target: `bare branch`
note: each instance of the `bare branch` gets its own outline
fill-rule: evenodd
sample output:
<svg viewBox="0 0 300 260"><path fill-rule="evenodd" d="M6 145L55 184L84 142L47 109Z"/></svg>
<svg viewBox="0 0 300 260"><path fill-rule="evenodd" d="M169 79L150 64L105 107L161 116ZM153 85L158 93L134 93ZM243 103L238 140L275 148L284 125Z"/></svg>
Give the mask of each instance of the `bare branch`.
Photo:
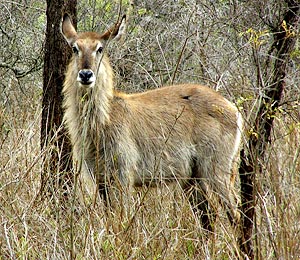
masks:
<svg viewBox="0 0 300 260"><path fill-rule="evenodd" d="M0 68L4 68L9 69L14 73L17 79L24 77L30 74L31 73L38 71L42 68L42 64L36 58L34 65L30 68L28 70L24 70L17 67L15 67L12 65L4 62L0 62Z"/></svg>

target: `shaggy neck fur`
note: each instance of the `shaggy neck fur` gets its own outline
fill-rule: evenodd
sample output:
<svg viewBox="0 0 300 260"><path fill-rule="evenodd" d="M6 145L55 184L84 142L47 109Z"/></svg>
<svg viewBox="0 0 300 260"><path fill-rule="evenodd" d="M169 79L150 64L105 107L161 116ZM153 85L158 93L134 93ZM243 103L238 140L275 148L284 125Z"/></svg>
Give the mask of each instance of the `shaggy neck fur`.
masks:
<svg viewBox="0 0 300 260"><path fill-rule="evenodd" d="M109 112L110 114L110 103L113 97L113 73L107 56L103 56L101 63L97 72L95 85L92 87L87 86L87 87L80 85L77 81L77 72L75 59L72 59L67 69L63 92L65 96L64 102L65 112L65 119L67 123L72 125L75 118L81 123L89 118L90 123L97 124L101 123L103 125L109 123L110 119ZM90 127L96 127L96 125L90 125Z"/></svg>

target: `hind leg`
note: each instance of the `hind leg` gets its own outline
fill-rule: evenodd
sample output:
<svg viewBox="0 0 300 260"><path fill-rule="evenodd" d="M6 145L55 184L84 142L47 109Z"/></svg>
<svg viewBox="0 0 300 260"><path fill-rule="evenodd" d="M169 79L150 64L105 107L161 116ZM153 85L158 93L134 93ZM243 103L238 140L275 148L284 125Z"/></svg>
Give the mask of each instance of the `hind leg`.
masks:
<svg viewBox="0 0 300 260"><path fill-rule="evenodd" d="M213 232L214 228L213 228L216 217L216 212L213 208L211 204L209 202L209 198L210 196L207 191L203 184L201 186L201 180L191 179L189 182L184 188L188 195L188 197L192 207L195 214L200 220L202 224L203 228L211 232Z"/></svg>
<svg viewBox="0 0 300 260"><path fill-rule="evenodd" d="M226 212L228 218L232 226L236 226L239 222L240 216L238 209L239 198L237 194L235 185L234 184L234 180L230 178L226 178L228 179L224 179L224 181L214 189L219 196L219 199L222 206Z"/></svg>
<svg viewBox="0 0 300 260"><path fill-rule="evenodd" d="M99 182L97 183L98 191L99 195L104 204L104 206L107 210L108 206L109 208L111 204L110 202L110 198L109 194L108 185L104 182Z"/></svg>
<svg viewBox="0 0 300 260"><path fill-rule="evenodd" d="M225 169L221 169L221 167L215 167L214 172L213 178L209 179L207 184L209 188L209 190L213 192L213 196L215 200L215 203L220 205L226 214L230 222L234 227L239 221L239 213L238 208L239 198L237 194L237 187L235 181L235 174Z"/></svg>

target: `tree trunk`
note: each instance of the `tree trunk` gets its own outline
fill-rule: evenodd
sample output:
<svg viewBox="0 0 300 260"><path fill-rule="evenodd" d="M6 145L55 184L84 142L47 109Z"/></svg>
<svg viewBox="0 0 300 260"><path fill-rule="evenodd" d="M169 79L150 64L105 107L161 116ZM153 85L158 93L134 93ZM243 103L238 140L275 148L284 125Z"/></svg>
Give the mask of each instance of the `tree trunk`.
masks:
<svg viewBox="0 0 300 260"><path fill-rule="evenodd" d="M64 79L64 74L66 66L71 55L71 51L60 32L60 24L63 12L68 12L71 16L76 26L76 10L77 0L47 0L47 8L46 12L47 18L47 24L44 54L43 89L42 111L41 130L41 147L44 153L44 161L42 175L42 191L46 191L52 194L56 189L64 187L64 192L72 179L71 174L71 146L65 130L62 123L63 116L62 101L62 90Z"/></svg>
<svg viewBox="0 0 300 260"><path fill-rule="evenodd" d="M242 230L242 234L240 246L241 250L247 255L249 259L254 259L254 254L252 242L252 237L255 209L255 191L254 187L255 177L255 173L262 173L262 164L265 159L265 152L267 147L271 142L271 132L274 119L274 115L277 111L281 101L285 85L285 79L287 67L292 49L293 49L296 39L294 34L299 18L299 3L295 0L286 0L287 8L280 23L269 25L273 34L273 43L269 51L269 57L274 57L273 63L268 58L266 68L271 68L270 72L263 75L265 77L264 82L267 82L269 77L268 86L264 88L262 101L255 119L253 129L253 133L250 137L248 143L249 152L247 156L243 150L241 153L241 163L239 171L241 182L241 190Z"/></svg>

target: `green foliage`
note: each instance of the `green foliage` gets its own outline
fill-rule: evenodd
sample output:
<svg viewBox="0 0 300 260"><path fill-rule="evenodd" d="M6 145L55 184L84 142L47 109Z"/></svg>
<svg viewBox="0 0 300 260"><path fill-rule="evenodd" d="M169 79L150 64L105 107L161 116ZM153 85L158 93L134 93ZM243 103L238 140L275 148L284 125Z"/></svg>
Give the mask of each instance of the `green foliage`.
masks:
<svg viewBox="0 0 300 260"><path fill-rule="evenodd" d="M153 260L158 260L162 259L162 257L159 253L159 255L153 257Z"/></svg>
<svg viewBox="0 0 300 260"><path fill-rule="evenodd" d="M103 241L102 244L102 249L105 254L107 254L115 249L114 248L114 247L109 239L107 239Z"/></svg>
<svg viewBox="0 0 300 260"><path fill-rule="evenodd" d="M45 28L46 22L46 14L44 13L40 15L39 15L36 21L36 26L37 28L41 28L41 29Z"/></svg>
<svg viewBox="0 0 300 260"><path fill-rule="evenodd" d="M285 38L286 36L286 38L295 37L296 35L296 33L292 27L293 26L288 25L285 20L283 20L281 26L284 30L286 34Z"/></svg>
<svg viewBox="0 0 300 260"><path fill-rule="evenodd" d="M298 48L297 48L293 50L290 55L291 57L291 59L299 59L300 57L300 49Z"/></svg>
<svg viewBox="0 0 300 260"><path fill-rule="evenodd" d="M254 97L250 95L249 95L245 97L244 96L240 96L237 100L236 102L236 106L238 107L240 111L244 109L244 104L250 102L248 101L253 101Z"/></svg>
<svg viewBox="0 0 300 260"><path fill-rule="evenodd" d="M193 259L193 258L195 254L195 249L194 242L190 240L187 240L186 243L186 247L188 255L189 258L192 259Z"/></svg>
<svg viewBox="0 0 300 260"><path fill-rule="evenodd" d="M300 69L300 50L298 46L293 50L291 51L290 56L291 62L292 60L294 64L297 69Z"/></svg>
<svg viewBox="0 0 300 260"><path fill-rule="evenodd" d="M270 38L270 34L269 30L264 30L258 31L252 28L248 28L245 32L240 33L240 36L247 37L248 42L253 48L257 49L268 42L269 42Z"/></svg>
<svg viewBox="0 0 300 260"><path fill-rule="evenodd" d="M26 238L25 237L21 237L18 242L19 243L18 246L19 250L16 254L18 259L26 259L27 257L29 248L28 247L28 242Z"/></svg>
<svg viewBox="0 0 300 260"><path fill-rule="evenodd" d="M147 13L147 9L145 8L141 8L137 10L137 12L141 17L141 15L145 15Z"/></svg>

